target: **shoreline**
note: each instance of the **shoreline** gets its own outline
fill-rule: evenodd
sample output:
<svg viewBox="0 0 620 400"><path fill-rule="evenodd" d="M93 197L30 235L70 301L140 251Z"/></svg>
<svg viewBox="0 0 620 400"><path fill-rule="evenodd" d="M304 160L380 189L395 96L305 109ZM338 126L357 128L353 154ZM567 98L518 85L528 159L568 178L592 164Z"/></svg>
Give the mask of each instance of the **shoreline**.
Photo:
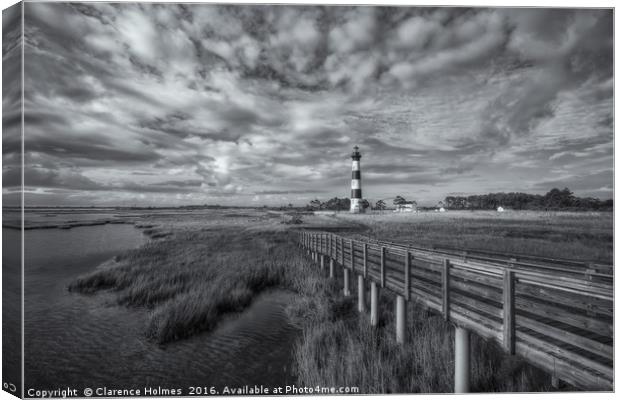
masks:
<svg viewBox="0 0 620 400"><path fill-rule="evenodd" d="M88 226L95 226L113 224L131 224L136 225L136 221L120 220L96 220L94 221L88 221L70 222L64 223L46 224L42 224L28 225L23 227L24 230L47 229L69 229L77 227ZM12 224L8 223L3 223L1 227L5 228L18 230L22 229L22 226Z"/></svg>

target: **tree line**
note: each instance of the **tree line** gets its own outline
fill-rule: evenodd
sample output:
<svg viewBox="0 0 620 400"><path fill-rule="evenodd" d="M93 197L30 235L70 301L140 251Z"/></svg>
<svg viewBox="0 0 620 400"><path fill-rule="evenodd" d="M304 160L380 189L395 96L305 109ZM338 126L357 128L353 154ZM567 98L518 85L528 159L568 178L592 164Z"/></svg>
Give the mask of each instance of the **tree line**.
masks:
<svg viewBox="0 0 620 400"><path fill-rule="evenodd" d="M521 210L609 210L613 209L613 199L601 200L597 198L587 197L577 197L567 187L561 190L557 188L553 188L544 195L530 194L518 192L503 193L503 192L480 195L462 196L446 196L443 203L445 208L449 209L470 210L485 210L496 209L501 206L508 209Z"/></svg>
<svg viewBox="0 0 620 400"><path fill-rule="evenodd" d="M305 208L312 211L323 210L336 211L349 210L351 202L349 198L341 198L335 197L326 201L322 201L318 199L315 199L309 202L309 203ZM365 199L363 199L361 204L364 209L370 207L370 203Z"/></svg>
<svg viewBox="0 0 620 400"><path fill-rule="evenodd" d="M448 196L435 207L430 208L442 207L454 210L495 210L500 206L507 209L522 210L613 210L613 199L603 200L590 197L577 197L567 188L562 189L554 188L544 195L532 194L517 192L504 192L465 196ZM309 211L317 211L321 210L332 211L344 211L350 209L350 199L334 197L326 201L315 199L309 202L304 208ZM379 200L373 205L365 198L362 203L363 209L384 210L389 207L384 200ZM418 208L415 200L407 200L401 195L395 197L391 203L395 206L407 204L412 204L414 208ZM290 203L288 207L294 207Z"/></svg>

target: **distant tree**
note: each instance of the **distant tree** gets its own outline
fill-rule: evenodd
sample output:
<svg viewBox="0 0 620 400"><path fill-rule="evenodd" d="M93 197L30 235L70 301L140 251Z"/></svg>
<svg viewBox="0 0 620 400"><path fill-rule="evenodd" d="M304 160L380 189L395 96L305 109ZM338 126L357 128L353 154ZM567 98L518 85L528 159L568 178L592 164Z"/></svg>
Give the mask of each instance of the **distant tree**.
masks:
<svg viewBox="0 0 620 400"><path fill-rule="evenodd" d="M319 210L322 208L323 204L320 200L316 199L310 201L309 205L312 211L313 210Z"/></svg>
<svg viewBox="0 0 620 400"><path fill-rule="evenodd" d="M544 197L546 207L551 208L566 208L571 207L575 205L575 198L572 192L567 188L560 190L556 188L552 188Z"/></svg>
<svg viewBox="0 0 620 400"><path fill-rule="evenodd" d="M370 204L368 200L367 199L363 199L361 203L361 205L364 210L369 208L370 206Z"/></svg>
<svg viewBox="0 0 620 400"><path fill-rule="evenodd" d="M401 205L406 203L408 201L405 198L399 195L394 198L393 203L395 205Z"/></svg>
<svg viewBox="0 0 620 400"><path fill-rule="evenodd" d="M334 197L323 204L323 208L329 210L348 210L350 207L350 199L346 198L340 198Z"/></svg>
<svg viewBox="0 0 620 400"><path fill-rule="evenodd" d="M386 205L384 201L382 200L378 200L375 205L375 209L380 210L384 210L386 209Z"/></svg>
<svg viewBox="0 0 620 400"><path fill-rule="evenodd" d="M289 208L293 208L293 204L291 203L289 203L288 206Z"/></svg>

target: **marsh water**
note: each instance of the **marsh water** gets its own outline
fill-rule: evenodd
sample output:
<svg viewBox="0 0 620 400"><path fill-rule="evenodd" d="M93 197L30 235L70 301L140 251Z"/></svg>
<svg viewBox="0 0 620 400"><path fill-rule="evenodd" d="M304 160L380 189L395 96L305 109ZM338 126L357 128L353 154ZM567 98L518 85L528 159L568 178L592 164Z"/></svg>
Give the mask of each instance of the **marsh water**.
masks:
<svg viewBox="0 0 620 400"><path fill-rule="evenodd" d="M293 344L299 331L289 323L285 310L292 294L282 291L266 293L257 298L246 311L225 321L214 331L162 346L146 340L144 334L149 311L145 309L126 308L115 303L114 293L87 295L69 293L66 288L72 279L93 269L120 252L139 246L148 239L132 225L103 225L61 229L25 230L25 390L31 388L48 390L63 387L77 388L80 395L84 388L139 389L154 387L182 389L182 394L187 395L189 386L237 387L247 385L281 386L294 383L294 375L291 369ZM3 235L18 235L19 230L3 229Z"/></svg>

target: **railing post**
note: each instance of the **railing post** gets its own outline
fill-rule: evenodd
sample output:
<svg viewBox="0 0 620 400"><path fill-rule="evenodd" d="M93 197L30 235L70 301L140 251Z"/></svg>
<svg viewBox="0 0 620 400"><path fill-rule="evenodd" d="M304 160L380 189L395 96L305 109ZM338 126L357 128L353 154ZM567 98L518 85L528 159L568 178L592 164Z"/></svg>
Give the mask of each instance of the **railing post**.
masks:
<svg viewBox="0 0 620 400"><path fill-rule="evenodd" d="M333 238L333 234L330 233L329 238L329 252L330 258L333 258L333 250L332 246Z"/></svg>
<svg viewBox="0 0 620 400"><path fill-rule="evenodd" d="M381 288L385 287L385 278L386 274L385 267L386 250L384 246L383 245L381 248L381 257L380 268L380 272Z"/></svg>
<svg viewBox="0 0 620 400"><path fill-rule="evenodd" d="M366 310L365 297L365 282L364 278L360 273L358 276L358 311L363 314Z"/></svg>
<svg viewBox="0 0 620 400"><path fill-rule="evenodd" d="M355 271L354 256L354 241L352 240L350 240L350 252L351 256L350 263L351 271L353 272Z"/></svg>
<svg viewBox="0 0 620 400"><path fill-rule="evenodd" d="M318 243L316 234L313 234L313 259L315 263L318 262L318 248L317 243Z"/></svg>
<svg viewBox="0 0 620 400"><path fill-rule="evenodd" d="M363 248L363 275L365 279L367 276L367 250L368 246L367 243L364 243Z"/></svg>
<svg viewBox="0 0 620 400"><path fill-rule="evenodd" d="M345 264L345 250L344 239L342 239L342 261L341 265L343 270L343 292L346 297L350 296L350 271ZM352 261L352 253L351 255L350 264ZM352 243L351 239L348 243Z"/></svg>
<svg viewBox="0 0 620 400"><path fill-rule="evenodd" d="M410 270L410 263L411 255L409 251L407 251L405 255L404 281L404 299L408 301L409 299L410 301L410 292L411 288L410 275L411 271Z"/></svg>
<svg viewBox="0 0 620 400"><path fill-rule="evenodd" d="M336 236L335 239L335 253L334 258L337 263L339 261L341 256L340 251L340 241L338 236Z"/></svg>
<svg viewBox="0 0 620 400"><path fill-rule="evenodd" d="M587 268L585 271L585 276L587 280L592 281L593 279L593 278L592 274L598 272L594 266L593 263L589 263L587 264Z"/></svg>
<svg viewBox="0 0 620 400"><path fill-rule="evenodd" d="M455 371L454 380L455 384L454 391L456 393L468 393L470 389L470 344L469 331L461 327L457 326L455 328Z"/></svg>
<svg viewBox="0 0 620 400"><path fill-rule="evenodd" d="M379 290L375 281L371 281L371 301L370 322L372 326L376 326L378 323L378 302Z"/></svg>
<svg viewBox="0 0 620 400"><path fill-rule="evenodd" d="M514 280L514 271L506 269L504 270L503 289L503 346L506 352L513 355L515 352L515 329L514 322L515 318Z"/></svg>
<svg viewBox="0 0 620 400"><path fill-rule="evenodd" d="M340 265L344 267L344 238L342 237L340 237L340 241L341 255L341 260Z"/></svg>
<svg viewBox="0 0 620 400"><path fill-rule="evenodd" d="M449 302L450 299L449 292L450 261L448 259L444 259L442 275L442 312L445 320L449 322L449 315L450 311Z"/></svg>
<svg viewBox="0 0 620 400"><path fill-rule="evenodd" d="M323 250L324 250L326 255L328 254L327 243L327 239L328 237L326 232L325 234L322 235L325 237L325 244L323 246Z"/></svg>

